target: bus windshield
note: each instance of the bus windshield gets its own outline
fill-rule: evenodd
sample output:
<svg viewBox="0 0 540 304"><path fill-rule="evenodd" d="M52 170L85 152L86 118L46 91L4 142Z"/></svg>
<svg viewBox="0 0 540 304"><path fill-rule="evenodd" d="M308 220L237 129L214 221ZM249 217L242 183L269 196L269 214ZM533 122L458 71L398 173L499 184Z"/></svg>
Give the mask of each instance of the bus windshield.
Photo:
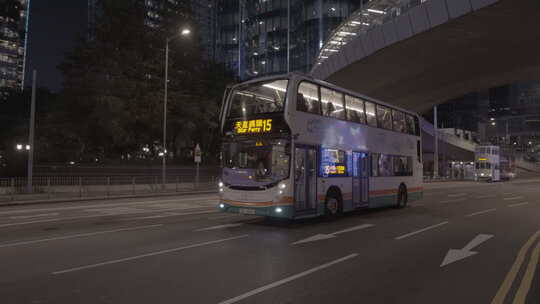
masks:
<svg viewBox="0 0 540 304"><path fill-rule="evenodd" d="M239 142L229 142L223 144L223 165L224 167L223 182L227 184L242 186L262 186L282 180L288 177L289 173L290 150L290 146L287 140L280 139L266 141L250 140Z"/></svg>
<svg viewBox="0 0 540 304"><path fill-rule="evenodd" d="M244 118L256 114L270 113L277 112L282 112L284 108L285 99L288 80L276 80L272 81L249 84L235 88L231 95L230 104L230 108L227 117L230 118Z"/></svg>

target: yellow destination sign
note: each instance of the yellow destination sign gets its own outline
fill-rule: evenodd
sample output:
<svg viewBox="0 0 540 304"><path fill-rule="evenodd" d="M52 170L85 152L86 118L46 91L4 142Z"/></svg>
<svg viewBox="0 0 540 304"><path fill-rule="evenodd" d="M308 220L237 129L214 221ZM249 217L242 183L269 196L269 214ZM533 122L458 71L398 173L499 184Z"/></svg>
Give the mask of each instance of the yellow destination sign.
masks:
<svg viewBox="0 0 540 304"><path fill-rule="evenodd" d="M253 134L264 133L272 131L272 119L257 119L255 120L239 121L235 123L234 129L236 134Z"/></svg>

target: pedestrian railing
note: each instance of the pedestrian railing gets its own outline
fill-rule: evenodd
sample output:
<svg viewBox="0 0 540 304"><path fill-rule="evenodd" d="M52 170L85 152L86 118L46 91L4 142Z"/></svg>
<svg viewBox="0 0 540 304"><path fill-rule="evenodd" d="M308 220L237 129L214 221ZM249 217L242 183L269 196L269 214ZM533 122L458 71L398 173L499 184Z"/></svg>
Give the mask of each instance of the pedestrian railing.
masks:
<svg viewBox="0 0 540 304"><path fill-rule="evenodd" d="M201 190L212 190L217 189L217 180L215 176L201 176L197 182L194 176L168 176L164 182L161 176L45 176L32 178L32 185L29 187L27 178L0 178L0 203L8 201L39 200L66 198L102 197L120 196L159 193L187 192Z"/></svg>

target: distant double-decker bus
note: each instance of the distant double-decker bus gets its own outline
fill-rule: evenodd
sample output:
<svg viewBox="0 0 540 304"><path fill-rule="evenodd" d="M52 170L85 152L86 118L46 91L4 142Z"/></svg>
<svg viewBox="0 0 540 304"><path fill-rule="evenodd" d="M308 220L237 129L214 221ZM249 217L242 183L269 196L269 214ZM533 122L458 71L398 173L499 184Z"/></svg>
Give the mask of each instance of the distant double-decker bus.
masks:
<svg viewBox="0 0 540 304"><path fill-rule="evenodd" d="M303 75L293 73L285 76L268 77L242 83L228 89L225 95L221 112L222 148L222 177L219 184L220 198L219 208L226 212L294 219L319 216L334 217L342 213L362 208L373 208L385 206L405 207L407 203L422 198L422 169L420 127L417 115L382 102Z"/></svg>

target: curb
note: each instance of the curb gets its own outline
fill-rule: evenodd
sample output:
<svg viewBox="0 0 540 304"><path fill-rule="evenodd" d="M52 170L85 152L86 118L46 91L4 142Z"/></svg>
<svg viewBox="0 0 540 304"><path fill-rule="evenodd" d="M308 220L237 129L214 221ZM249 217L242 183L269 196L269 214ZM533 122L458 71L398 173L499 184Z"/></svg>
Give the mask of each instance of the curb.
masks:
<svg viewBox="0 0 540 304"><path fill-rule="evenodd" d="M0 203L0 208L4 207L15 206L30 205L47 204L66 203L77 202L90 201L109 200L113 200L135 198L145 198L156 197L177 196L189 195L204 194L217 194L217 190L205 190L203 191L177 192L169 193L160 193L137 195L108 196L74 198L58 199L37 200L27 201L11 201L3 203Z"/></svg>

